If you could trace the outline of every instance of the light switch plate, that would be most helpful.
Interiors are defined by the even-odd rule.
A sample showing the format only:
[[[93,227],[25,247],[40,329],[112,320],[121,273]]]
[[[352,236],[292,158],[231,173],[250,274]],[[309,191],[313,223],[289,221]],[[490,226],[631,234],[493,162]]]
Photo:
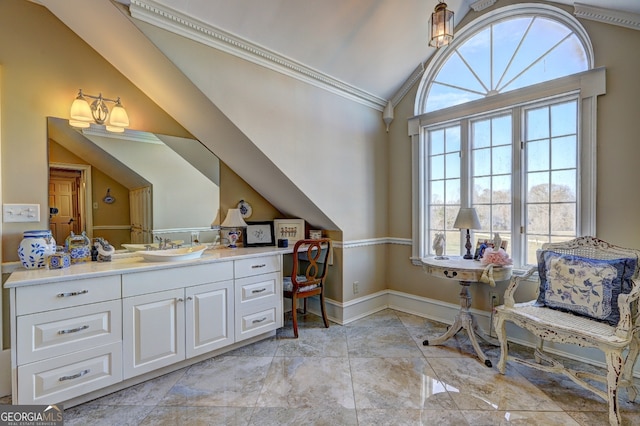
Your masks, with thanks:
[[[40,204],[3,204],[3,222],[40,222]]]

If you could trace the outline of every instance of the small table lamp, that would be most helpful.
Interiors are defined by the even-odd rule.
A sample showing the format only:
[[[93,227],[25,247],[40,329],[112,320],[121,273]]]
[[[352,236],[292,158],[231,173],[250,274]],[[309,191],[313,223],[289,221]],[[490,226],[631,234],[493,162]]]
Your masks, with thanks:
[[[236,248],[236,242],[239,237],[239,232],[238,228],[247,227],[247,223],[243,220],[242,215],[239,209],[229,209],[226,218],[220,226],[222,228],[228,228],[229,248]]]
[[[466,242],[465,246],[466,250],[466,254],[462,257],[465,259],[472,259],[473,257],[470,250],[471,250],[470,229],[479,229],[481,226],[475,208],[460,208],[459,212],[454,223],[453,227],[459,229],[466,229]]]

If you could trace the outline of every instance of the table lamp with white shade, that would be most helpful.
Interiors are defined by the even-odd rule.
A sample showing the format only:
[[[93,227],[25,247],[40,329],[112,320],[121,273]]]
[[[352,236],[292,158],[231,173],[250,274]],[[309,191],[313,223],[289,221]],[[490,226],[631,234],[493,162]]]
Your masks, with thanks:
[[[236,243],[239,237],[239,233],[242,231],[239,228],[247,227],[247,223],[245,222],[239,209],[228,209],[227,215],[220,227],[228,230],[229,248],[237,248]]]
[[[453,227],[457,229],[466,229],[466,242],[465,246],[466,250],[466,254],[462,257],[465,259],[472,259],[473,257],[470,250],[472,246],[470,236],[470,229],[480,229],[481,225],[475,209],[476,208],[460,208]]]

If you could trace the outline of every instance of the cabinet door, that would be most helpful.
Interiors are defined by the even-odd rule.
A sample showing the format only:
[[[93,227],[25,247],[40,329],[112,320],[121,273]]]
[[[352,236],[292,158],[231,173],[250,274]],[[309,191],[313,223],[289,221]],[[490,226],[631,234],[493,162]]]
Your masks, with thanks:
[[[186,299],[186,354],[187,358],[202,354],[234,343],[233,298],[233,280],[220,282],[192,287],[185,289]]]
[[[185,356],[184,289],[178,289],[125,298],[123,300],[123,349],[124,379],[130,378],[174,363],[183,360]]]

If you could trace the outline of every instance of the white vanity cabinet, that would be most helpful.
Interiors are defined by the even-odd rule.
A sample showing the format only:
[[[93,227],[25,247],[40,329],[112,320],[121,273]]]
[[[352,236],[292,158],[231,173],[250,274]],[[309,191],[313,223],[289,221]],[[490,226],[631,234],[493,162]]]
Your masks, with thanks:
[[[196,261],[153,264],[129,258],[106,263],[94,262],[74,265],[66,270],[20,270],[13,273],[4,285],[10,289],[13,404],[77,404],[204,359],[210,354],[220,353],[258,339],[283,326],[282,272],[282,250],[259,248],[213,254]]]
[[[123,275],[123,333],[124,379],[126,379],[170,365],[196,355],[233,343],[234,336],[233,323],[230,319],[233,305],[233,262],[229,261],[153,271],[134,273]]]
[[[234,261],[235,278],[235,330],[236,342],[282,327],[283,323],[281,260],[281,256],[264,256]]]
[[[63,401],[122,381],[122,362],[121,291],[120,274],[89,279],[70,280],[51,285],[47,284],[16,288],[13,293],[15,317],[12,318],[12,340],[14,373],[14,404],[45,404],[54,401]]]
[[[191,287],[185,290],[186,300],[186,357],[190,358],[232,344],[234,340],[234,325],[233,284],[231,280]]]

